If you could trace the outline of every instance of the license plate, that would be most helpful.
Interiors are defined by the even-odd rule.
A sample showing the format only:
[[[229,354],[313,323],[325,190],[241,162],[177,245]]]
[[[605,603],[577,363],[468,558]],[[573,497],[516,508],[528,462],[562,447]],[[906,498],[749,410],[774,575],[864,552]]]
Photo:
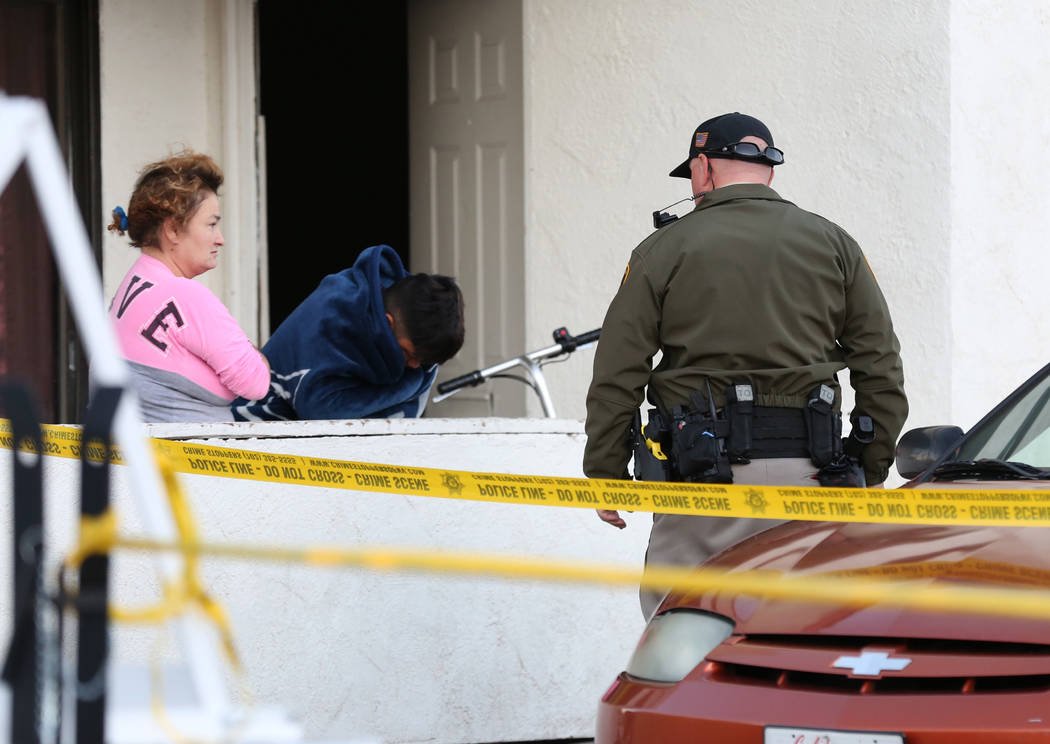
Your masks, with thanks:
[[[905,740],[902,734],[876,732],[842,731],[789,727],[766,727],[764,733],[764,744],[904,744]]]

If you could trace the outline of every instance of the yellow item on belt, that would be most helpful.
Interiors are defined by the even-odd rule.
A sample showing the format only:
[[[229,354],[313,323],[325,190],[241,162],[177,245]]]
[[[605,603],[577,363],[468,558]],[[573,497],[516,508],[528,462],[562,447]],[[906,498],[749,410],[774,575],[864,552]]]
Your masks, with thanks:
[[[667,456],[662,451],[662,447],[660,442],[646,438],[645,441],[647,447],[656,459],[661,460],[668,460]]]

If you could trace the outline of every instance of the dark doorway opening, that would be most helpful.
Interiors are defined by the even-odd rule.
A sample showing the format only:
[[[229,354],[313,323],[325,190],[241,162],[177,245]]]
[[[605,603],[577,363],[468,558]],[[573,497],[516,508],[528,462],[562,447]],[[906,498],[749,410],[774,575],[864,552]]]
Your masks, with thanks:
[[[364,248],[382,243],[392,246],[409,266],[408,174],[407,23],[406,0],[392,0],[376,3],[314,2],[308,4],[258,0],[260,110],[265,119],[265,143],[270,332],[328,275],[349,267]]]

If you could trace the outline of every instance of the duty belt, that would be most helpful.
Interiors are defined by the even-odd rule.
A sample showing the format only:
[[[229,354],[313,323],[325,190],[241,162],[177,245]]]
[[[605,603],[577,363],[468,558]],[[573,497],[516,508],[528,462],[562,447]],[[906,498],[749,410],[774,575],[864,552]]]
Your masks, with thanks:
[[[751,444],[749,459],[789,458],[809,458],[808,432],[803,409],[755,406],[752,413],[751,424]]]
[[[734,383],[727,387],[725,407],[716,409],[708,380],[706,397],[699,391],[690,392],[691,406],[676,405],[669,410],[654,396],[657,408],[649,411],[649,424],[643,428],[637,411],[631,444],[635,452],[636,477],[646,480],[668,480],[698,482],[732,482],[732,464],[746,464],[755,459],[786,458],[809,458],[817,468],[823,468],[841,455],[841,416],[834,408],[836,393],[829,385],[821,384],[811,392],[804,408],[767,407],[754,405],[754,389],[748,382]]]

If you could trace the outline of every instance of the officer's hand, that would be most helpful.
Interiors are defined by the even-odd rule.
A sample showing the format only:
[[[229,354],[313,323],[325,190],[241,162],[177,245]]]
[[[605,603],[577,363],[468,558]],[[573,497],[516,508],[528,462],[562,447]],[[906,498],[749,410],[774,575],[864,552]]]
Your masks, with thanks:
[[[598,509],[596,511],[600,519],[620,529],[626,528],[626,522],[620,516],[618,512],[619,511]]]

